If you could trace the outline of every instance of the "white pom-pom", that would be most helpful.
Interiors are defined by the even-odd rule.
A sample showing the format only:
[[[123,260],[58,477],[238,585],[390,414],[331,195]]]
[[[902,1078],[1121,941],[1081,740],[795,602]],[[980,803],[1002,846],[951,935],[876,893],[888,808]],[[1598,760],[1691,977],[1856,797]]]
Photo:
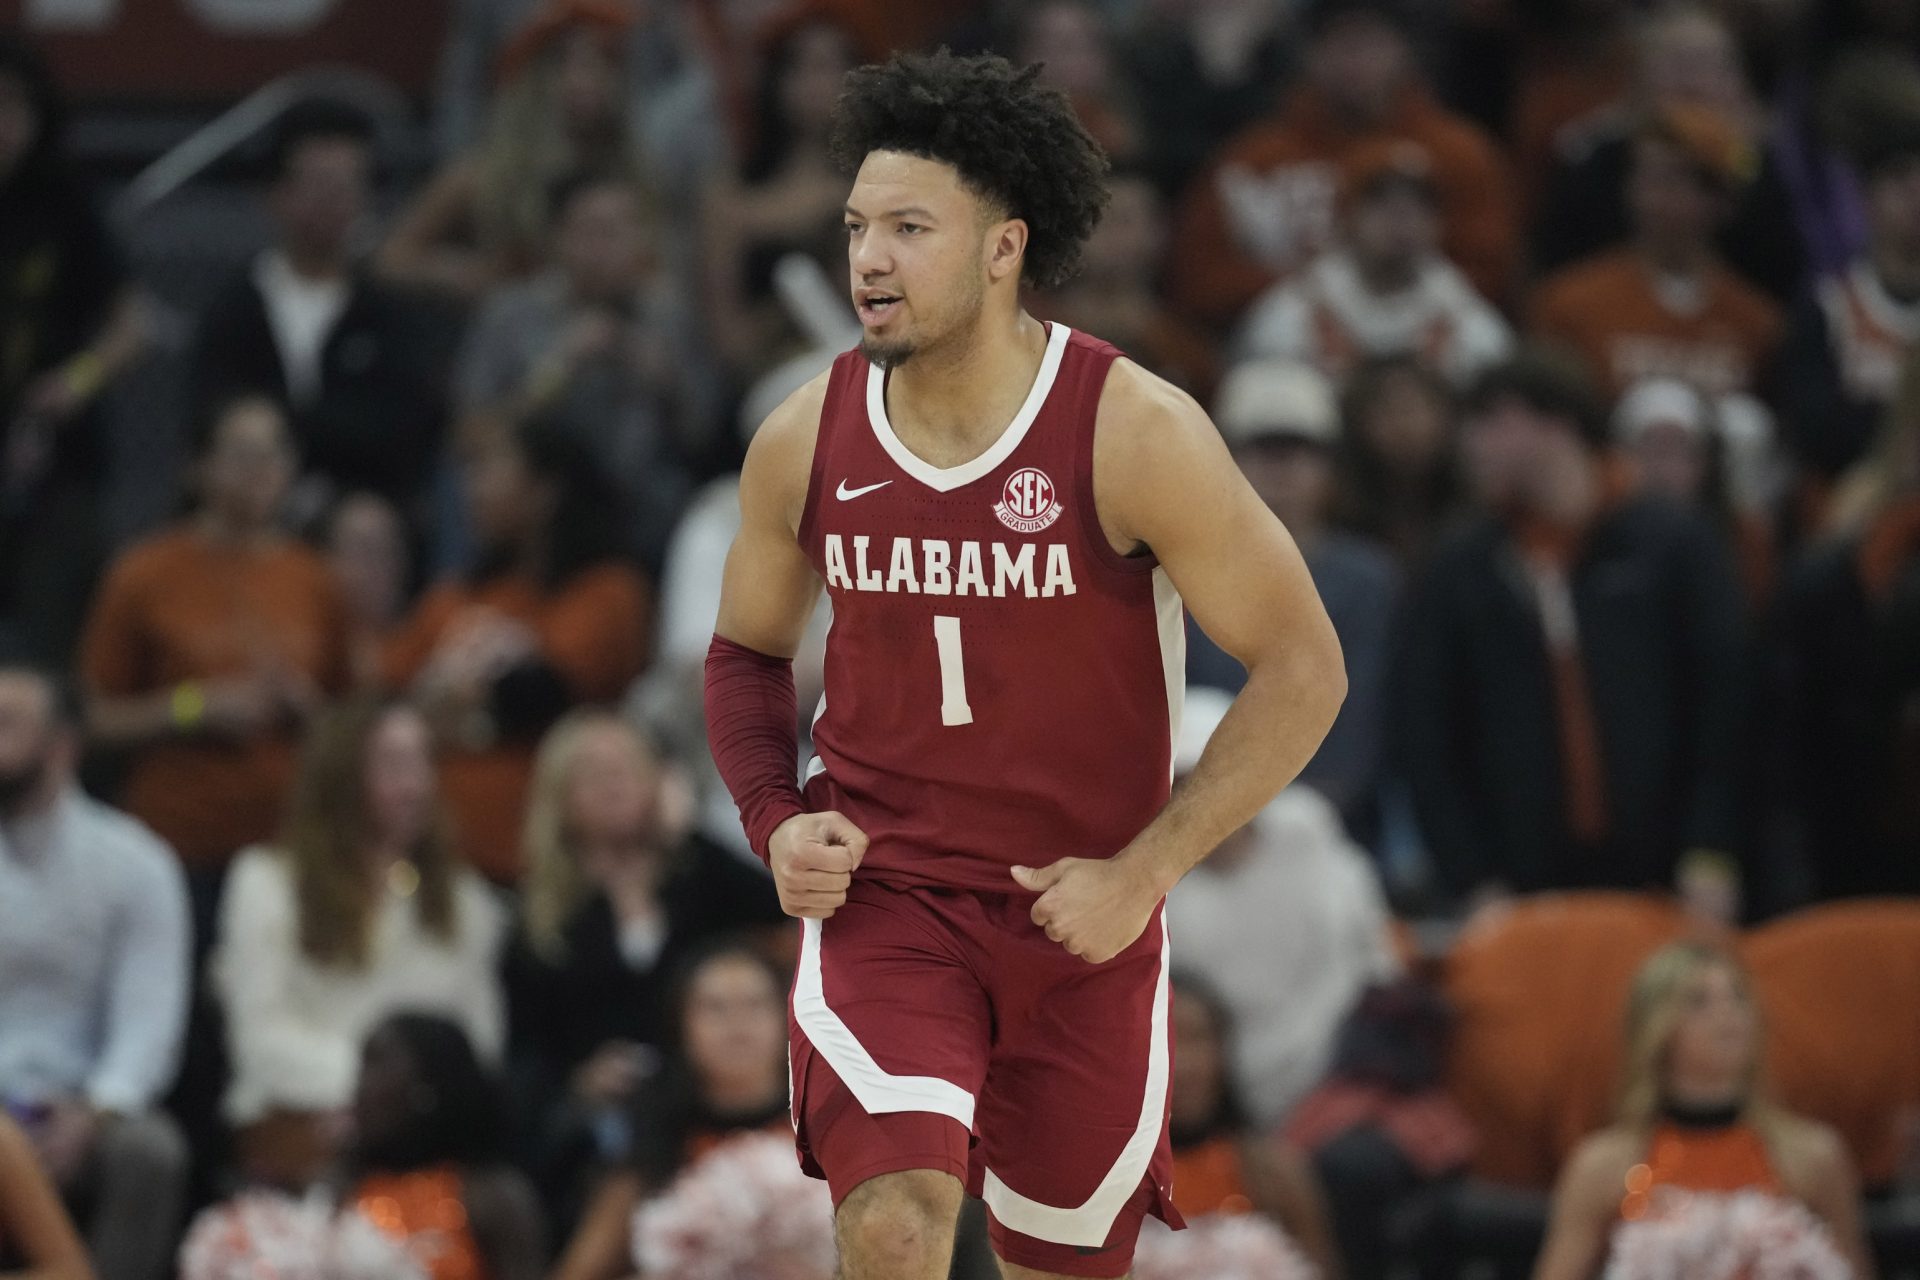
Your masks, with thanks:
[[[352,1209],[340,1211],[320,1195],[299,1199],[275,1192],[249,1192],[203,1211],[194,1221],[178,1259],[181,1280],[401,1280],[428,1280],[427,1272],[397,1243]]]
[[[1721,1195],[1663,1188],[1653,1196],[1646,1217],[1620,1224],[1613,1232],[1604,1280],[1854,1280],[1852,1270],[1826,1226],[1800,1203],[1754,1190]]]
[[[835,1266],[831,1197],[824,1183],[806,1176],[799,1167],[789,1138],[751,1132],[729,1139],[684,1171],[666,1191],[637,1210],[633,1225],[634,1261],[642,1273],[656,1280],[828,1280]]]
[[[1307,1280],[1315,1280],[1318,1271],[1278,1226],[1262,1216],[1213,1214],[1191,1219],[1185,1231],[1172,1232],[1153,1219],[1144,1224],[1135,1257],[1134,1280]]]

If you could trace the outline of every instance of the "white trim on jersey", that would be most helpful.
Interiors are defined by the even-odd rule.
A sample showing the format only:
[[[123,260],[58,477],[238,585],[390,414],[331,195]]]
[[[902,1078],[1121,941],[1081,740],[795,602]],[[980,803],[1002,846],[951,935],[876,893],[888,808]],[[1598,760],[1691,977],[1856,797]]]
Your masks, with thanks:
[[[980,455],[955,467],[941,468],[929,464],[910,451],[894,433],[885,409],[885,373],[878,365],[870,365],[867,386],[868,415],[873,432],[886,453],[908,475],[938,492],[949,492],[988,475],[1012,454],[1034,423],[1054,384],[1071,330],[1065,325],[1050,321],[1048,343],[1040,369],[1019,412],[997,440]]]
[[[915,1111],[946,1115],[972,1130],[975,1096],[957,1084],[934,1076],[893,1075],[883,1069],[825,1000],[821,957],[822,920],[805,919],[793,1001],[796,1018],[814,1048],[821,1054],[869,1115]]]
[[[1164,567],[1156,567],[1153,573],[1153,590],[1169,717],[1169,768],[1171,776],[1173,748],[1179,740],[1184,708],[1186,657],[1186,635],[1184,602]]]
[[[1170,1072],[1168,1026],[1170,939],[1163,911],[1160,915],[1162,941],[1149,1040],[1147,1071],[1138,1126],[1110,1169],[1086,1201],[1077,1207],[1058,1207],[1035,1201],[1014,1191],[989,1168],[984,1173],[982,1199],[1003,1227],[1036,1239],[1062,1245],[1097,1248],[1104,1244],[1117,1216],[1142,1182],[1157,1148],[1165,1118]]]

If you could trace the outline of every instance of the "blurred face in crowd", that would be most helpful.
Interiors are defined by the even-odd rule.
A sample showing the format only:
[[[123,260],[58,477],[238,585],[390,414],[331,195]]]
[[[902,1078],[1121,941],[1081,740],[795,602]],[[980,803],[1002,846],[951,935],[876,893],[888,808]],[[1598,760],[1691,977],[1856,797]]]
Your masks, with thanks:
[[[649,259],[646,229],[638,193],[626,184],[610,182],[579,189],[566,203],[556,231],[556,257],[574,295],[584,298],[627,298],[639,286]]]
[[[784,999],[768,969],[748,956],[725,952],[703,963],[689,981],[683,1027],[685,1052],[697,1078],[712,1092],[757,1092],[783,1073],[786,1042]]]
[[[521,450],[510,440],[500,440],[487,447],[472,464],[469,491],[472,517],[482,544],[494,548],[519,544],[535,536],[552,517],[555,500],[553,486],[541,480],[530,468]]]
[[[421,715],[408,707],[391,707],[381,716],[367,743],[363,782],[370,838],[387,848],[412,848],[425,837],[433,823],[437,793],[437,775],[429,729]]]
[[[1220,1107],[1228,1065],[1220,1032],[1205,1001],[1176,985],[1170,993],[1169,1019],[1174,1045],[1171,1085],[1171,1122],[1177,1129],[1192,1132],[1207,1126]]]
[[[989,280],[998,269],[1002,285],[1018,270],[1017,262],[993,257],[1009,222],[965,186],[953,166],[905,153],[878,151],[865,158],[848,199],[846,213],[850,274],[856,311],[863,328],[862,349],[872,362],[891,368],[920,353],[952,344],[966,345],[981,319]]]
[[[1867,181],[1865,191],[1869,222],[1876,246],[1906,255],[1920,254],[1920,151],[1883,166]]]
[[[1737,116],[1748,103],[1749,95],[1736,41],[1724,24],[1707,13],[1688,9],[1655,20],[1643,38],[1640,73],[1644,95],[1653,105],[1705,105]]]
[[[415,1118],[423,1083],[419,1068],[403,1038],[392,1029],[383,1027],[371,1033],[364,1046],[351,1109],[360,1146],[375,1146],[405,1131]]]
[[[1390,374],[1352,425],[1365,447],[1390,473],[1407,477],[1425,476],[1445,462],[1452,413],[1438,388],[1418,373],[1406,369]]]
[[[1688,980],[1679,996],[1681,1006],[1666,1053],[1665,1079],[1669,1089],[1677,1082],[1702,1084],[1745,1081],[1751,1070],[1757,1048],[1758,1019],[1751,998],[1740,975],[1729,964],[1706,965]]]
[[[1348,219],[1348,246],[1364,275],[1377,285],[1409,285],[1421,267],[1439,250],[1441,223],[1438,209],[1429,190],[1415,181],[1383,181],[1355,200]]]
[[[1156,276],[1166,236],[1166,219],[1157,193],[1145,178],[1129,175],[1113,179],[1109,206],[1086,244],[1081,276],[1091,283],[1115,283],[1132,280],[1150,288]]]
[[[1315,531],[1323,524],[1334,496],[1335,470],[1330,448],[1297,435],[1275,435],[1234,448],[1234,458],[1253,489],[1295,536]]]
[[[565,826],[571,843],[579,850],[582,868],[589,879],[603,886],[622,862],[633,856],[653,856],[658,842],[659,761],[628,726],[610,718],[584,728],[574,748],[564,799]]]
[[[338,266],[350,256],[353,236],[368,208],[371,184],[371,162],[367,144],[359,138],[318,136],[299,143],[285,160],[285,168],[272,191],[270,203],[281,234],[282,246],[298,265]]]
[[[614,41],[586,27],[578,27],[564,35],[555,48],[555,90],[560,112],[569,132],[586,135],[601,133],[617,121],[625,103],[625,69]]]
[[[41,122],[27,85],[16,75],[0,72],[0,182],[10,176],[31,151],[38,137]]]
[[[1706,180],[1681,148],[1660,138],[1647,137],[1636,140],[1626,199],[1632,220],[1640,239],[1656,251],[1693,251],[1707,245],[1726,213],[1726,198]]]
[[[395,621],[404,602],[409,556],[405,533],[399,513],[386,499],[365,492],[345,499],[335,513],[327,531],[327,555],[335,577],[340,584],[354,618],[363,626],[381,628]]]
[[[1467,418],[1462,442],[1468,482],[1479,502],[1497,512],[1511,509],[1523,502],[1530,468],[1536,463],[1543,429],[1538,412],[1517,396],[1506,396]]]
[[[1698,432],[1685,423],[1655,422],[1644,427],[1634,439],[1630,450],[1644,490],[1678,501],[1693,502],[1701,496],[1709,463],[1705,446]]]
[[[1050,0],[1035,7],[1029,14],[1017,60],[1021,65],[1044,64],[1042,75],[1046,82],[1072,95],[1097,96],[1105,94],[1113,74],[1103,18],[1092,6],[1070,0]]]
[[[235,401],[222,412],[200,463],[200,488],[205,509],[236,529],[261,529],[272,524],[295,474],[295,459],[288,425],[282,410],[268,399],[252,398]]]
[[[72,745],[69,734],[59,725],[53,692],[41,676],[25,671],[0,668],[0,820],[11,818],[47,802],[55,788],[63,783],[72,766]]]
[[[1385,116],[1412,72],[1411,50],[1404,34],[1390,21],[1370,15],[1356,14],[1335,19],[1316,38],[1308,53],[1307,75],[1311,83],[1340,116],[1371,122]]]
[[[795,136],[822,140],[826,136],[845,75],[857,64],[857,54],[847,34],[834,24],[821,22],[803,27],[792,36],[786,64],[778,89],[780,108]]]

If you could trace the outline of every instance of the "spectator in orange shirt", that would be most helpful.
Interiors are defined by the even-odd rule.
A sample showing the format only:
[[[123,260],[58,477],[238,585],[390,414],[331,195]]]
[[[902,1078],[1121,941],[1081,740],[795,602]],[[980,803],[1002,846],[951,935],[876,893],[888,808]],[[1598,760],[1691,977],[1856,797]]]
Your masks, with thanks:
[[[400,511],[384,498],[369,491],[357,491],[344,496],[330,512],[319,535],[322,549],[341,592],[346,610],[353,685],[367,688],[379,684],[381,655],[386,640],[399,623],[410,596],[414,552]]]
[[[1599,255],[1554,274],[1540,286],[1532,312],[1534,336],[1571,348],[1612,396],[1644,377],[1672,377],[1690,383],[1709,396],[1758,392],[1779,349],[1784,324],[1778,306],[1735,274],[1721,261],[1713,239],[1754,160],[1752,151],[1720,116],[1704,109],[1674,107],[1652,116],[1636,137],[1628,194],[1635,239],[1626,247]]]
[[[184,520],[131,548],[114,565],[93,608],[78,658],[92,741],[132,756],[124,805],[174,847],[195,879],[196,890],[208,890],[235,850],[271,836],[280,823],[301,727],[324,699],[348,684],[346,609],[323,559],[279,530],[275,519],[296,467],[287,417],[272,400],[247,396],[216,411],[196,453],[197,510]],[[197,891],[195,900],[204,910],[213,898]]]
[[[497,882],[512,883],[521,874],[519,840],[535,745],[542,733],[573,705],[617,697],[646,665],[652,603],[649,583],[619,556],[621,516],[617,494],[587,448],[572,435],[538,420],[488,447],[475,461],[470,482],[471,515],[483,546],[480,568],[464,580],[449,582],[429,592],[387,648],[385,676],[392,687],[410,690],[427,710],[445,747],[443,784],[458,836],[475,867]]]
[[[1305,62],[1305,83],[1278,115],[1234,137],[1192,188],[1180,216],[1169,278],[1176,303],[1207,324],[1226,329],[1254,297],[1327,246],[1333,235],[1340,170],[1361,147],[1395,139],[1417,142],[1431,154],[1443,225],[1443,248],[1482,293],[1499,300],[1508,294],[1518,247],[1507,169],[1492,143],[1477,127],[1441,108],[1421,85],[1404,25],[1386,0],[1330,0],[1317,9]]]

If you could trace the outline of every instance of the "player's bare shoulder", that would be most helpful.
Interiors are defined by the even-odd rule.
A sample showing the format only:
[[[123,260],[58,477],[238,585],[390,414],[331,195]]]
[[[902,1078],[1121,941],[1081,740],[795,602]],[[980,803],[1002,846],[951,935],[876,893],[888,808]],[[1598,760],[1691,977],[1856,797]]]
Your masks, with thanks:
[[[770,413],[753,435],[741,471],[740,496],[743,521],[780,520],[791,532],[798,529],[804,510],[814,452],[820,429],[821,417],[832,375],[830,368],[795,390]]]
[[[1154,508],[1178,502],[1191,502],[1239,475],[1224,444],[1207,413],[1191,395],[1127,358],[1115,359],[1104,383],[1096,419],[1094,446],[1094,490],[1101,521],[1114,545],[1128,551],[1147,541]]]

